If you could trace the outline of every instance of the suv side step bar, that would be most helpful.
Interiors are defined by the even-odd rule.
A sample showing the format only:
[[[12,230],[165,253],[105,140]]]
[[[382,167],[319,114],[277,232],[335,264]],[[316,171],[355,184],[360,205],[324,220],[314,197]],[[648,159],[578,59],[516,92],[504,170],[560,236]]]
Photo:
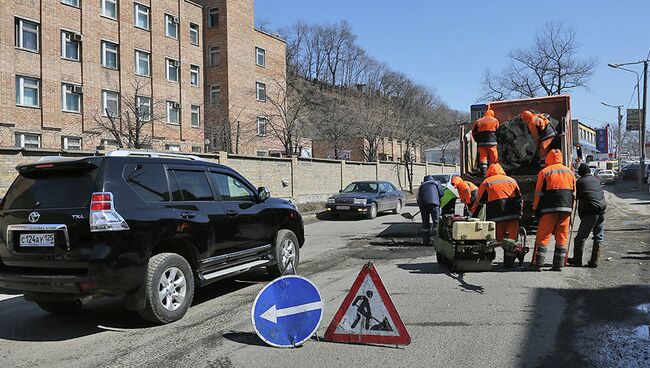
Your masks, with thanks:
[[[228,275],[233,273],[246,271],[254,267],[260,266],[272,262],[269,260],[258,260],[224,269],[201,275],[203,279],[208,280]]]

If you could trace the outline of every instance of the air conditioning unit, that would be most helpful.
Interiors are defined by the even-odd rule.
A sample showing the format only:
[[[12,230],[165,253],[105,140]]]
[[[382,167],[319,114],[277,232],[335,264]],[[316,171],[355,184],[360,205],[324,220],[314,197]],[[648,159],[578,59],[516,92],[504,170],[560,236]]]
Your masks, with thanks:
[[[74,33],[73,35],[72,33],[72,40],[75,41],[79,42],[83,41],[84,36],[82,34],[78,33]]]
[[[181,104],[177,102],[172,102],[171,107],[174,109],[179,109],[181,108]]]
[[[174,16],[176,17],[173,17],[173,23],[179,24],[180,22],[180,18],[178,16]]]
[[[83,92],[83,87],[80,85],[73,85],[72,88],[72,92],[78,94],[82,94]]]

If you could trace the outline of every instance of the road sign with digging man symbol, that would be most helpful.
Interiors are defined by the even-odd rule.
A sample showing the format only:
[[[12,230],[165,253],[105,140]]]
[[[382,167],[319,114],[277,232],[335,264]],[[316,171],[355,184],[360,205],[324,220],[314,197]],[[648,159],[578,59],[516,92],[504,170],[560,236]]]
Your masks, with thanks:
[[[369,263],[364,266],[325,333],[325,340],[336,342],[357,343],[369,343],[399,345],[408,345],[411,339],[373,264]]]

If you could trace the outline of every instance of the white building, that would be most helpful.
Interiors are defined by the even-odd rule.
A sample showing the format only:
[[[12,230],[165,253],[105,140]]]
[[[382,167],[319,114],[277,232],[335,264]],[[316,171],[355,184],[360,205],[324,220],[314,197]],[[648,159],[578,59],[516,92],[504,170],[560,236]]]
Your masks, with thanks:
[[[459,140],[454,140],[439,146],[432,148],[424,150],[424,157],[426,162],[433,162],[458,165],[460,164],[460,144]]]

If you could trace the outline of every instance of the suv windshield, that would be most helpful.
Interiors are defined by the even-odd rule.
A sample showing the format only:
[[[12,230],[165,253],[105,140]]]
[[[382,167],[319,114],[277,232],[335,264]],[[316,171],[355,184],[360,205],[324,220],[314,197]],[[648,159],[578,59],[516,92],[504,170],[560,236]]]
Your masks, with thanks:
[[[350,193],[354,192],[359,193],[376,193],[378,189],[378,184],[376,183],[360,182],[356,183],[352,183],[345,188],[342,192],[345,193]]]
[[[5,209],[63,208],[84,207],[88,202],[92,194],[96,170],[76,170],[54,171],[49,171],[31,173],[18,176],[7,193],[5,199]]]

